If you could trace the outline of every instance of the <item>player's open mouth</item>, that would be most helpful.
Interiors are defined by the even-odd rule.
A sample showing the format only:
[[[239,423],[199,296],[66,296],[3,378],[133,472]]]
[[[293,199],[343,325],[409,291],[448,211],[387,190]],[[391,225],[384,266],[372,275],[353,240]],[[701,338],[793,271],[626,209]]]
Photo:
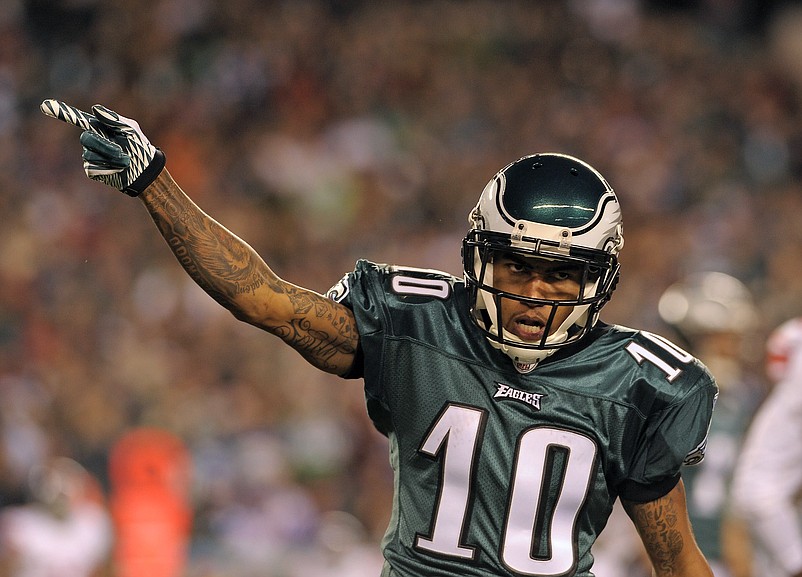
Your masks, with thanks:
[[[510,324],[509,330],[519,338],[525,341],[536,341],[542,339],[544,330],[544,323],[537,319],[526,317],[520,317],[515,319]]]

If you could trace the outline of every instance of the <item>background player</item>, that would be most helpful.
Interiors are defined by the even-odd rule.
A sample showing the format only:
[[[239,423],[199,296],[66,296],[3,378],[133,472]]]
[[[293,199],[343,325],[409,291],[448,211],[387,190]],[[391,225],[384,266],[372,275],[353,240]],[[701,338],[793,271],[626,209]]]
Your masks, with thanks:
[[[26,503],[0,509],[0,577],[37,577],[60,574],[65,577],[91,577],[101,574],[107,569],[112,542],[113,527],[99,481],[73,459],[58,457],[31,472],[29,481],[30,499]]]
[[[701,363],[662,337],[598,322],[599,313],[616,286],[623,236],[618,198],[600,174],[580,160],[555,153],[522,158],[501,170],[488,184],[470,216],[471,228],[463,243],[465,281],[440,273],[379,265],[364,261],[325,297],[280,279],[249,246],[200,210],[164,170],[165,156],[151,145],[135,122],[98,105],[89,114],[50,99],[42,104],[44,113],[80,127],[86,175],[140,198],[181,264],[197,283],[238,318],[279,336],[319,369],[346,377],[364,377],[369,412],[377,427],[388,436],[396,483],[393,514],[384,542],[385,575],[591,575],[591,547],[619,496],[642,538],[658,575],[704,576],[712,573],[695,543],[687,516],[680,465],[701,461],[717,387]]]
[[[802,318],[794,318],[780,325],[769,337],[766,347],[768,376],[775,383],[773,388],[755,416],[747,434],[742,453],[738,461],[733,482],[733,496],[736,508],[748,523],[754,542],[756,575],[763,577],[802,577],[802,524],[799,498],[802,493],[802,383]]]

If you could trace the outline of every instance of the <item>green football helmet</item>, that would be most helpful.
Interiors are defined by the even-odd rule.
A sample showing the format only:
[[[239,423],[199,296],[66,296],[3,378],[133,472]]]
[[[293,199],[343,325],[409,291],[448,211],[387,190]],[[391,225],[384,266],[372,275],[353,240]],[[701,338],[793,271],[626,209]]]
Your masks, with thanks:
[[[620,206],[614,191],[598,171],[579,159],[559,153],[545,153],[523,157],[500,170],[486,186],[476,206],[469,214],[470,229],[463,241],[462,251],[465,281],[471,295],[471,316],[493,346],[508,354],[520,372],[530,372],[541,361],[560,348],[574,343],[586,335],[598,320],[599,312],[614,291],[619,273],[618,254],[624,243]],[[493,286],[493,258],[499,254],[564,262],[581,270],[578,295],[573,300],[548,300],[505,292]],[[531,341],[522,339],[502,328],[502,310],[507,299],[548,311],[541,338]],[[570,315],[557,327],[553,327],[559,307],[571,307]]]

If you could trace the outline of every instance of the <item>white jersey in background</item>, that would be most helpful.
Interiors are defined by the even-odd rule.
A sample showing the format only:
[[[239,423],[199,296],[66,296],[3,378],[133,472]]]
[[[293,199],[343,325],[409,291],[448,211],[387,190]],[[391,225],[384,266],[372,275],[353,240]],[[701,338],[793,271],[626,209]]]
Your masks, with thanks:
[[[753,535],[756,559],[761,577],[787,577],[802,573],[802,520],[799,500],[802,493],[802,318],[796,318],[785,323],[773,332],[767,343],[767,373],[777,383],[758,411],[750,427],[735,474],[733,489],[734,505],[747,522]]]

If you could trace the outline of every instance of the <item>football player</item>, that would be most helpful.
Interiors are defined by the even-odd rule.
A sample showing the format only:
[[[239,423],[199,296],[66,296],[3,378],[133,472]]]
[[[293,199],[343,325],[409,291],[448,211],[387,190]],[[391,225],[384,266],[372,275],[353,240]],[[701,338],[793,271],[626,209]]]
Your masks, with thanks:
[[[733,497],[736,508],[748,523],[752,534],[755,554],[756,575],[763,577],[802,577],[802,508],[800,502],[802,485],[802,318],[793,318],[780,325],[769,336],[766,346],[766,373],[775,384],[758,410],[748,430],[743,451],[737,463],[733,483]]]
[[[104,501],[100,482],[79,463],[67,457],[53,457],[31,469],[28,482],[29,500],[23,504],[0,507],[0,575],[7,577],[26,577],[50,575],[60,575],[66,577],[92,577],[103,573],[110,561],[110,554],[113,544],[113,526],[110,513]]]
[[[43,113],[81,128],[85,174],[140,199],[186,272],[235,317],[280,337],[317,368],[347,378],[363,378],[369,415],[388,439],[395,484],[392,517],[383,542],[384,577],[443,576],[592,576],[592,546],[619,497],[641,536],[658,576],[706,577],[713,574],[695,542],[687,513],[680,466],[702,460],[717,387],[709,371],[694,357],[661,336],[600,322],[599,313],[614,291],[619,275],[618,255],[624,243],[618,198],[604,178],[584,161],[554,153],[522,157],[492,177],[469,216],[470,228],[463,242],[464,280],[437,272],[382,265],[362,260],[325,296],[290,283],[277,276],[251,247],[199,209],[165,170],[165,155],[148,141],[137,123],[97,104],[88,114],[54,99],[42,102]]]

